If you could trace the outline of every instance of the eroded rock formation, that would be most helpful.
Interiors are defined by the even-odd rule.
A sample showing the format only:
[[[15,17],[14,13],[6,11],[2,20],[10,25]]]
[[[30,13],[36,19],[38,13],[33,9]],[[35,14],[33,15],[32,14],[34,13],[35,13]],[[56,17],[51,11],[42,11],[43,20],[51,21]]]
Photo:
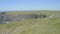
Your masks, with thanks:
[[[7,22],[12,22],[24,20],[29,19],[33,19],[44,18],[48,16],[46,15],[38,14],[40,15],[36,14],[8,14],[4,12],[3,12],[1,13],[0,14],[0,23]]]

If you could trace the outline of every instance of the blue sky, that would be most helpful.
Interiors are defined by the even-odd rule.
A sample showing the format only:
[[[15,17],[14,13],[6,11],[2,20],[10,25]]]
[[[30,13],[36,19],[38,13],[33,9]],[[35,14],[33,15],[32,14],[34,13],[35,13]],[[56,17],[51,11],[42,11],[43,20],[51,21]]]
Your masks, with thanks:
[[[0,0],[0,11],[9,11],[22,10],[60,10],[60,0]]]

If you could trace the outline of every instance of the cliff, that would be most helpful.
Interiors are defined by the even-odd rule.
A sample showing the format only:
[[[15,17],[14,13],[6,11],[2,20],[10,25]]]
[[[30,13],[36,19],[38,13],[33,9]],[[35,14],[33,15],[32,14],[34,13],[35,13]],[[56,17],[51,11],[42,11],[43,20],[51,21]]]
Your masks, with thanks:
[[[32,19],[43,18],[47,17],[47,15],[38,14],[40,15],[36,14],[8,14],[5,12],[1,12],[0,15],[0,22],[14,22],[24,20],[28,19]]]

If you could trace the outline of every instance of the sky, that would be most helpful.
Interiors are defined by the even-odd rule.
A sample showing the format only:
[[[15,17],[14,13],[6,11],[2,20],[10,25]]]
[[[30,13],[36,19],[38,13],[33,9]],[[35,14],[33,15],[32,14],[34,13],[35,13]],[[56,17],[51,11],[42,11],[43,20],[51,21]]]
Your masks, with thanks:
[[[0,0],[0,11],[9,11],[22,10],[60,10],[60,0]]]

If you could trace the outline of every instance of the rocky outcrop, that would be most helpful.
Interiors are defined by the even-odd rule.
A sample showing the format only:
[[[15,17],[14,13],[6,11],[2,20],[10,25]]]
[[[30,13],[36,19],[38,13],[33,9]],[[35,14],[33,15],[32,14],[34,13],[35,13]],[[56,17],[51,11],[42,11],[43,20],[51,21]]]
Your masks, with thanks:
[[[42,18],[46,18],[47,16],[48,15],[36,14],[8,14],[4,12],[0,13],[0,22],[12,22],[24,20],[29,19],[35,19]]]

